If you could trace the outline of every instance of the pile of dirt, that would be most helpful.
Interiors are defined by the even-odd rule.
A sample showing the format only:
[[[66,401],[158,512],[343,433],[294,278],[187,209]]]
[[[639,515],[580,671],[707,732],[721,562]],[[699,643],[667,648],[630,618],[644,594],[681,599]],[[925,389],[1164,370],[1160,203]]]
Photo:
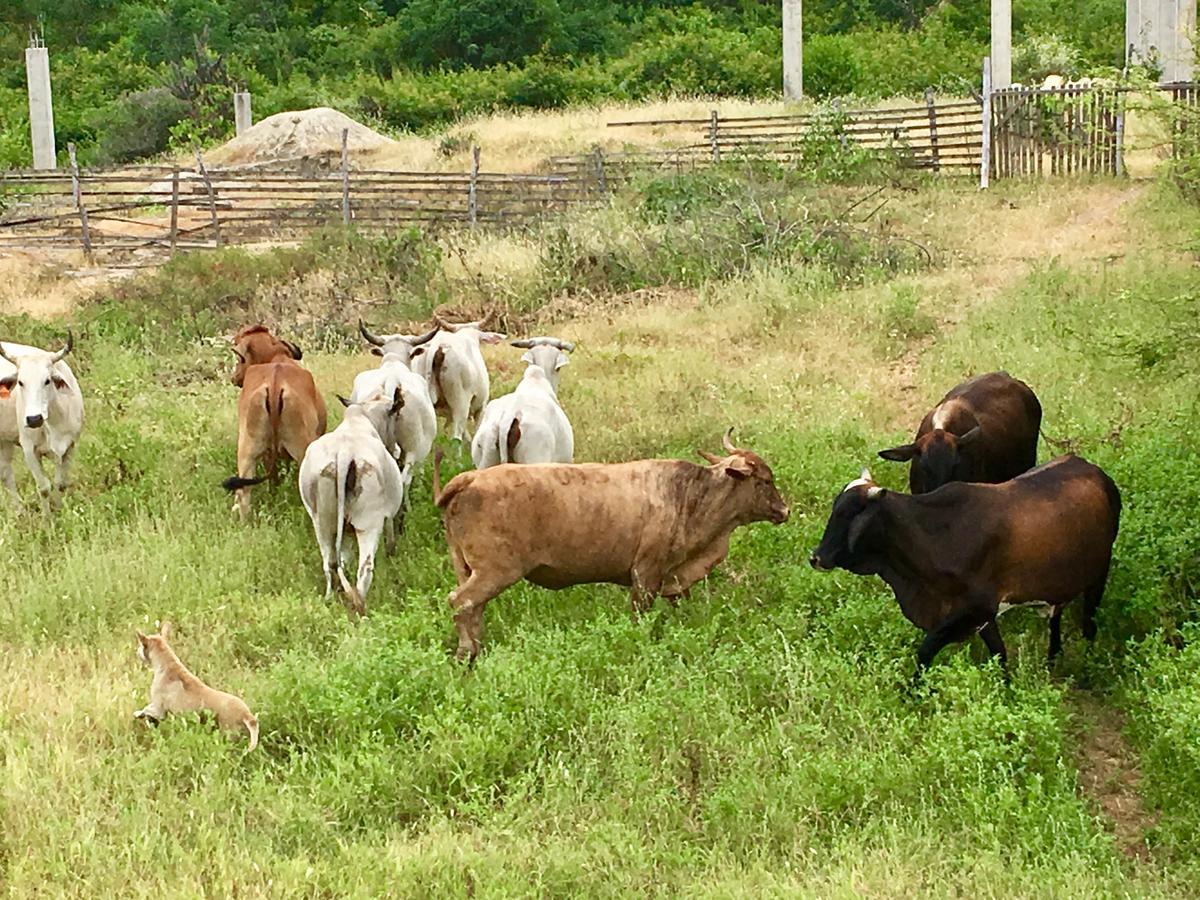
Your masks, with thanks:
[[[359,123],[337,110],[321,107],[312,109],[279,113],[265,118],[238,136],[206,155],[206,162],[220,166],[230,166],[289,161],[340,156],[343,129],[348,131],[347,145],[351,154],[383,150],[394,146],[396,142]]]

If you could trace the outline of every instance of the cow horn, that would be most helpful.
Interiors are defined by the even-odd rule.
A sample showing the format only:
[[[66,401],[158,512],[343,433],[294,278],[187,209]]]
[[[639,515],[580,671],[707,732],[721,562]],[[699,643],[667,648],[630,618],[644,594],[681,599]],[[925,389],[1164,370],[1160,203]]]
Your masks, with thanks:
[[[440,329],[436,325],[434,328],[422,335],[416,337],[409,341],[410,346],[415,347],[426,343],[434,338]]]
[[[555,343],[558,349],[565,352],[570,353],[575,349],[575,344],[572,342],[555,339]]]
[[[348,408],[351,404],[351,401],[344,397],[343,395],[337,394],[337,398],[343,406]]]
[[[52,362],[56,363],[62,360],[73,348],[73,335],[70,329],[68,329],[67,339],[66,343],[60,351],[53,355]]]
[[[16,361],[11,357],[8,356],[4,351],[2,342],[0,344],[0,358],[1,358],[14,365],[17,365]]]
[[[534,347],[538,343],[533,339],[519,339],[515,340],[511,340],[510,345],[518,348],[527,349]]]
[[[738,451],[738,448],[732,443],[731,438],[734,428],[732,425],[727,431],[723,437],[722,444],[723,448],[729,453],[732,454]]]
[[[375,334],[368,329],[361,317],[359,320],[359,330],[363,337],[370,343],[377,346],[383,346],[385,343],[384,339]]]

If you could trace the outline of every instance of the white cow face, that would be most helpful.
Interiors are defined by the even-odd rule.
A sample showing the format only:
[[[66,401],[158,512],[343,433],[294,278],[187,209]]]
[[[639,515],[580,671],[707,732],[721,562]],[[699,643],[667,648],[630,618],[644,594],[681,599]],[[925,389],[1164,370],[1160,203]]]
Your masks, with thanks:
[[[8,359],[16,368],[16,372],[0,381],[0,387],[8,388],[16,402],[20,419],[28,428],[41,428],[49,414],[49,406],[56,391],[69,389],[65,379],[55,372],[55,364],[71,349],[69,345],[57,353],[39,351]]]

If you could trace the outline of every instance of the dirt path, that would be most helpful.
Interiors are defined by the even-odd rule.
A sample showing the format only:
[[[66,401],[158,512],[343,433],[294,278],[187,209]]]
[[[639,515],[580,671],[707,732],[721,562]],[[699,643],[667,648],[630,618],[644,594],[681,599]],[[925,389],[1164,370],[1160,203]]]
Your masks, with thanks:
[[[1147,187],[1138,185],[1066,186],[1061,203],[1043,204],[1030,199],[1021,203],[1000,202],[990,213],[971,223],[973,237],[962,248],[970,261],[921,279],[929,289],[945,291],[956,297],[956,301],[935,312],[938,327],[932,335],[913,342],[890,366],[890,387],[896,427],[907,428],[915,415],[918,420],[925,412],[926,400],[920,395],[918,378],[922,356],[937,343],[937,335],[962,325],[969,314],[987,305],[1030,274],[1036,265],[1057,259],[1065,263],[1098,262],[1122,257],[1129,249],[1129,228],[1121,210],[1142,196]],[[1073,212],[1072,205],[1083,204],[1083,208]]]
[[[1076,742],[1076,761],[1079,771],[1079,789],[1093,811],[1104,820],[1121,853],[1133,861],[1148,862],[1150,853],[1144,836],[1156,823],[1156,817],[1144,807],[1139,789],[1141,775],[1136,756],[1123,735],[1124,719],[1119,710],[1105,704],[1089,692],[1074,689],[1069,695],[1072,709],[1072,732]]]

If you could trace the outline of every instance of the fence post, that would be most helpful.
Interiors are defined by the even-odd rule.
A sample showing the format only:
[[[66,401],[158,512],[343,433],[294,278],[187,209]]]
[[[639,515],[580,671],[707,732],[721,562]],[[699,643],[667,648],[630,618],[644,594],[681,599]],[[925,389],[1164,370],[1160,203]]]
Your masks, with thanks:
[[[221,241],[218,217],[215,200],[215,192],[210,178],[202,159],[201,152],[197,149],[195,154],[200,174],[205,184],[209,200],[210,213],[214,234],[214,247],[221,247]]]
[[[928,112],[930,141],[933,171],[940,172],[940,159],[938,145],[935,96],[933,88],[929,86],[924,93]]]
[[[67,145],[71,168],[72,186],[73,197],[80,217],[81,225],[81,237],[84,254],[90,262],[92,255],[92,248],[86,208],[83,203],[79,170],[77,163],[75,143],[71,142]]]
[[[234,92],[235,136],[240,135],[250,128],[252,124],[251,99],[250,93],[244,90]]]
[[[477,223],[477,186],[480,157],[480,148],[477,144],[472,146],[472,158],[468,194],[468,218],[471,229],[475,228]]]
[[[342,216],[343,224],[348,226],[351,221],[349,169],[348,148],[348,128],[343,128],[341,138],[341,167],[342,189]]]
[[[603,149],[600,145],[596,145],[594,153],[594,158],[595,172],[598,188],[602,195],[606,195],[608,191],[606,177]]]
[[[1118,90],[1113,97],[1116,108],[1115,135],[1114,160],[1114,175],[1119,176],[1125,175],[1124,156],[1125,110],[1125,92]]]
[[[719,115],[717,109],[711,110],[710,139],[712,160],[715,164],[720,162],[719,129]]]
[[[992,102],[991,61],[989,57],[985,57],[983,61],[982,84],[982,138],[980,184],[980,189],[988,189],[990,180],[992,125]]]
[[[173,257],[176,249],[178,235],[179,180],[180,176],[180,170],[178,166],[174,166],[172,173],[172,194],[170,216],[170,227],[169,236],[170,252]]]

